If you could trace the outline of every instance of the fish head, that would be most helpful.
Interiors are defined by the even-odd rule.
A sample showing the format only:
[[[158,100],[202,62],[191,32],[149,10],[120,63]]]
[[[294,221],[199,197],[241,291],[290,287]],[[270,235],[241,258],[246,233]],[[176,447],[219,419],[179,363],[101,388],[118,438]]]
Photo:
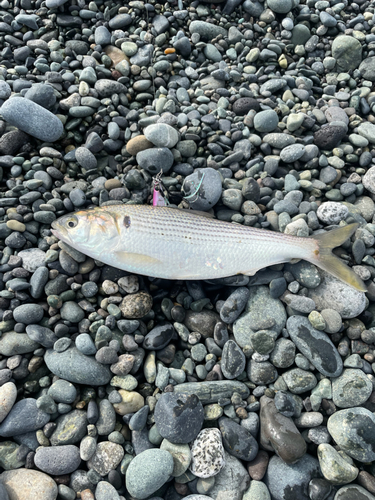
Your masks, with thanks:
[[[99,207],[94,209],[82,210],[61,217],[52,223],[52,232],[56,237],[78,250],[99,260],[101,253],[109,250],[115,246],[119,237],[119,233],[116,216],[109,211]]]

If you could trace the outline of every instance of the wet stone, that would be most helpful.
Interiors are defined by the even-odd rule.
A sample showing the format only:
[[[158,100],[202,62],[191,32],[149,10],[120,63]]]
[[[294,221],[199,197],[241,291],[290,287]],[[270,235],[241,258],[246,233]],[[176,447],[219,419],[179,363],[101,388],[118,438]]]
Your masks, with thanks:
[[[261,409],[260,414],[260,442],[268,451],[276,451],[278,455],[282,458],[284,462],[291,464],[296,462],[304,456],[306,452],[306,445],[305,441],[295,425],[292,419],[278,412],[274,401],[266,396],[262,396],[260,400]]]

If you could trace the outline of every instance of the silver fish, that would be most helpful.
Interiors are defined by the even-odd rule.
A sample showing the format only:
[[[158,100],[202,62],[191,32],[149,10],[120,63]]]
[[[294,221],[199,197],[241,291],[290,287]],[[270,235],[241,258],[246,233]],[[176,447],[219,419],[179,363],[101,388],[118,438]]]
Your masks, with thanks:
[[[62,217],[52,223],[54,235],[83,253],[104,263],[130,272],[158,278],[191,280],[219,278],[242,274],[251,276],[259,270],[271,265],[303,259],[314,264],[361,291],[367,290],[361,279],[341,260],[330,251],[346,241],[357,228],[359,224],[353,224],[307,238],[293,236],[267,230],[253,228],[209,218],[184,210],[144,205],[128,205],[120,204],[79,211]]]

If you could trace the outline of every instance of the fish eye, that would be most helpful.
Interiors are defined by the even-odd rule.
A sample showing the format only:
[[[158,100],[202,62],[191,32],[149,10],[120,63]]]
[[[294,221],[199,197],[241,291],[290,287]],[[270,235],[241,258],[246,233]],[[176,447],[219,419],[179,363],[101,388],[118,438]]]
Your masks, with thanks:
[[[72,216],[74,217],[71,217],[67,223],[67,224],[69,228],[73,228],[77,226],[78,222],[78,220],[76,216]]]

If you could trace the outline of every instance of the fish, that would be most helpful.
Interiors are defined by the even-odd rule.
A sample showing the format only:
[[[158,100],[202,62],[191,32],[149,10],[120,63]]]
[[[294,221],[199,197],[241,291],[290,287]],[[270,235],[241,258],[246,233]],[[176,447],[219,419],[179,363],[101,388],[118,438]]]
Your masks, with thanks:
[[[298,237],[264,229],[259,229],[206,217],[186,209],[145,205],[116,204],[86,209],[60,217],[52,223],[52,234],[75,249],[92,258],[114,267],[133,273],[151,277],[175,280],[208,280],[233,276],[239,274],[251,276],[261,269],[273,265],[303,259],[317,266],[360,291],[367,291],[366,286],[356,273],[340,259],[332,253],[332,249],[339,246],[351,237],[358,227],[357,223],[351,224],[329,231],[307,237]]]

